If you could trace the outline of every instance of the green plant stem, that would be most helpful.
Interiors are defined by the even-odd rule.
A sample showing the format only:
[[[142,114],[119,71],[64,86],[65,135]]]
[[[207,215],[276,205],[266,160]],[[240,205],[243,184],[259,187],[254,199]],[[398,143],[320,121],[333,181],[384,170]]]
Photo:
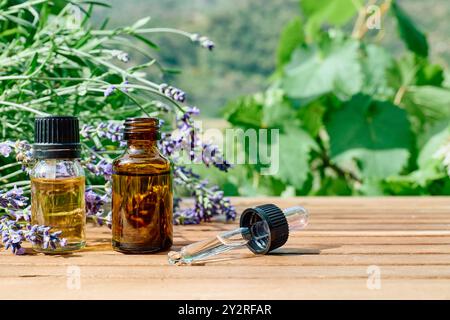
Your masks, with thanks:
[[[0,101],[0,105],[5,105],[9,106],[22,110],[37,114],[37,115],[42,116],[47,116],[50,114],[43,112],[39,111],[29,107],[22,105],[6,101]]]
[[[18,170],[5,176],[0,177],[0,181],[5,182],[9,179],[13,177],[17,176],[25,172],[21,170]]]
[[[4,184],[2,187],[6,189],[16,186],[25,186],[30,185],[30,181],[28,180],[23,180],[25,181],[20,181]]]
[[[163,33],[168,33],[175,34],[183,36],[190,38],[192,35],[192,33],[172,28],[144,28],[142,29],[137,29],[132,31],[131,34],[140,34]],[[123,29],[111,30],[93,30],[90,32],[94,35],[108,35],[110,36],[120,34],[130,34],[130,32],[125,28],[121,28]]]
[[[13,167],[18,165],[22,165],[21,164],[20,162],[16,162],[8,164],[7,164],[3,166],[0,167],[0,171]]]

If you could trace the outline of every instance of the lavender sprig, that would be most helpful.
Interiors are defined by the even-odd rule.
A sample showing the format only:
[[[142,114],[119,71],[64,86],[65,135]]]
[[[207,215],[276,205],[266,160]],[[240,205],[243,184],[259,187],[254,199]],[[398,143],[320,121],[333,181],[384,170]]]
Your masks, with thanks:
[[[101,159],[100,161],[96,162],[95,163],[96,158],[97,157],[93,156],[88,160],[90,161],[85,161],[84,164],[87,170],[88,170],[92,173],[97,176],[103,176],[108,182],[111,178],[111,176],[113,172],[112,168],[112,164],[105,159]]]
[[[19,188],[15,187],[13,189],[6,192],[2,191],[0,191],[0,208],[7,209],[11,209],[17,210],[26,206],[28,199],[27,197],[23,196],[23,190]]]
[[[91,140],[95,137],[101,138],[105,138],[110,140],[113,142],[123,142],[123,131],[122,133],[123,125],[113,121],[109,121],[107,122],[99,122],[96,126],[90,125],[84,125],[81,129],[81,134],[83,138]]]
[[[191,35],[190,38],[192,42],[200,44],[200,46],[207,49],[211,51],[215,48],[215,43],[207,37],[206,36],[202,36],[198,34],[195,33]]]
[[[9,143],[7,142],[2,142],[4,143],[0,143],[0,155],[2,155],[4,157],[9,157],[9,156],[12,151],[12,149]]]
[[[106,224],[109,227],[111,227],[111,212],[109,212],[105,215],[104,205],[110,200],[107,194],[103,195],[103,196],[96,193],[90,188],[88,188],[85,193],[86,213],[87,217],[93,220],[95,224],[101,226]]]
[[[234,206],[231,205],[229,199],[225,198],[222,190],[221,192],[217,186],[208,187],[208,180],[200,180],[200,177],[191,170],[183,166],[176,166],[174,170],[174,180],[176,184],[185,186],[187,190],[192,190],[192,194],[195,204],[193,210],[182,210],[174,215],[175,223],[179,223],[187,221],[189,223],[197,221],[210,221],[213,216],[220,215],[224,215],[227,221],[236,219],[236,212]]]
[[[8,158],[11,154],[15,154],[16,160],[22,164],[22,170],[29,172],[34,163],[32,148],[31,144],[26,141],[22,140],[21,142],[20,140],[15,142],[11,141],[5,141],[0,144],[0,155]]]
[[[165,83],[159,85],[159,92],[172,99],[179,102],[184,103],[186,99],[186,93],[183,91],[179,89],[169,85]]]
[[[51,228],[47,226],[32,225],[28,223],[24,225],[11,219],[7,216],[0,217],[0,226],[1,240],[6,250],[10,249],[14,254],[19,255],[24,254],[25,250],[22,246],[23,241],[27,241],[44,249],[50,248],[55,249],[58,247],[63,247],[67,244],[66,239],[60,237],[62,231],[50,232]]]

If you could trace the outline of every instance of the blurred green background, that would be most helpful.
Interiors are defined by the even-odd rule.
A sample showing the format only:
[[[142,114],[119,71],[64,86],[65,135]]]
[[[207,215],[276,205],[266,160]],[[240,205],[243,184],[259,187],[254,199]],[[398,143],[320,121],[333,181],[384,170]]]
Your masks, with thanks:
[[[110,0],[113,9],[97,9],[95,19],[99,22],[108,15],[111,27],[130,25],[141,17],[151,16],[150,26],[172,27],[209,36],[216,44],[216,49],[212,54],[204,50],[200,50],[185,39],[170,35],[151,37],[161,46],[157,55],[165,65],[182,70],[182,74],[166,77],[167,81],[173,83],[189,93],[189,103],[201,107],[203,117],[220,117],[223,108],[228,101],[237,97],[265,89],[269,83],[268,78],[274,73],[276,61],[276,52],[281,32],[286,23],[299,14],[299,0],[293,0],[163,0]],[[398,2],[420,28],[425,31],[431,44],[430,53],[433,62],[448,66],[450,62],[450,43],[449,39],[450,29],[450,2],[446,0],[402,0]],[[397,34],[390,20],[385,27],[386,33],[383,39],[383,45],[394,52],[401,52],[403,46],[396,40]],[[134,56],[139,62],[143,57]]]

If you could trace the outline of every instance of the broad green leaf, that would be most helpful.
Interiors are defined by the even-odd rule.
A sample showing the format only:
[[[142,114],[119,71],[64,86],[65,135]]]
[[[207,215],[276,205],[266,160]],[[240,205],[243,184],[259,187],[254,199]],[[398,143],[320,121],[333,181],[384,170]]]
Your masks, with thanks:
[[[326,127],[330,138],[330,149],[332,159],[341,166],[360,172],[363,178],[384,178],[394,174],[398,174],[406,165],[410,154],[409,151],[412,146],[412,137],[406,112],[389,102],[372,100],[370,96],[356,95],[341,108],[330,112],[326,123]]]
[[[379,101],[374,101],[371,97],[363,95],[356,95],[340,109],[330,112],[326,126],[330,137],[331,153],[333,157],[351,149],[358,149],[362,148],[372,150],[395,149],[400,148],[409,149],[412,141],[409,123],[406,112],[398,107],[389,102]]]
[[[309,39],[312,39],[319,30],[322,25],[325,24],[336,26],[342,26],[349,22],[355,15],[362,4],[360,0],[336,0],[332,1],[328,0],[301,0],[300,5],[303,13],[308,19],[305,28]]]
[[[225,110],[225,116],[230,123],[237,126],[245,128],[275,128],[283,130],[284,127],[289,126],[298,126],[299,122],[296,118],[294,110],[284,98],[284,94],[283,91],[277,88],[269,88],[266,92],[254,94],[253,96],[246,97],[239,99],[235,102],[230,103]]]
[[[292,21],[288,23],[284,29],[281,34],[277,51],[277,66],[281,67],[289,61],[291,57],[293,51],[300,45],[304,42],[304,38],[303,25],[300,17],[295,17]]]
[[[417,72],[416,79],[416,85],[422,86],[426,85],[439,86],[439,87],[443,84],[444,78],[444,71],[442,66],[435,64],[431,64],[428,59],[424,59],[422,66]]]
[[[325,177],[321,182],[320,188],[314,194],[314,195],[321,196],[333,196],[337,195],[342,196],[348,196],[352,195],[352,190],[348,183],[345,179],[341,178],[337,178]]]
[[[309,163],[310,157],[310,150],[318,148],[315,142],[307,132],[299,128],[291,127],[293,128],[286,129],[285,133],[280,134],[279,141],[279,170],[276,176],[284,182],[295,187],[297,189],[301,189],[308,178],[310,171]]]
[[[299,48],[293,54],[291,62],[285,68],[285,75],[281,82],[281,86],[289,97],[303,99],[316,97],[320,95],[334,91],[337,95],[350,96],[360,91],[363,81],[362,77],[361,66],[358,60],[359,52],[359,42],[351,40],[344,41],[333,41],[320,49],[311,47],[307,48]]]
[[[314,101],[314,102],[306,106],[299,109],[298,112],[298,116],[302,123],[302,127],[306,129],[312,137],[316,137],[319,133],[320,130],[323,126],[323,116],[327,108],[321,101]]]
[[[404,104],[412,115],[416,116],[423,122],[432,120],[433,121],[445,118],[450,118],[450,89],[431,86],[409,86],[407,89],[402,100]]]
[[[441,160],[436,158],[436,154],[441,147],[450,139],[450,125],[448,125],[439,131],[429,138],[426,144],[422,147],[420,152],[418,158],[417,162],[419,169],[424,169],[429,167],[441,165]],[[441,127],[441,123],[437,125]]]
[[[235,126],[246,128],[260,128],[262,118],[263,114],[262,109],[262,105],[256,102],[253,96],[246,97],[242,97],[235,101],[229,103],[225,109],[224,114],[225,119]]]
[[[264,94],[259,96],[259,102],[263,107],[262,119],[261,128],[279,128],[281,129],[287,126],[295,125],[295,121],[296,119],[294,110],[289,103],[285,100],[284,96],[284,92],[280,89],[276,88],[269,88]]]
[[[393,90],[389,87],[387,77],[387,72],[393,66],[393,62],[392,58],[384,48],[371,44],[370,44],[365,47],[365,55],[362,61],[362,68],[364,76],[364,82],[362,90],[366,94],[379,97],[385,97],[394,94]]]
[[[421,56],[428,56],[428,52],[429,48],[426,36],[418,29],[410,17],[406,13],[397,3],[396,1],[393,1],[392,6],[393,13],[397,20],[399,32],[401,37],[404,41],[409,50],[410,50]]]
[[[362,148],[354,149],[346,151],[333,159],[339,166],[350,171],[358,172],[363,180],[375,180],[386,178],[400,173],[407,163],[410,155],[409,149],[384,149],[374,150]],[[369,184],[377,183],[373,181]]]

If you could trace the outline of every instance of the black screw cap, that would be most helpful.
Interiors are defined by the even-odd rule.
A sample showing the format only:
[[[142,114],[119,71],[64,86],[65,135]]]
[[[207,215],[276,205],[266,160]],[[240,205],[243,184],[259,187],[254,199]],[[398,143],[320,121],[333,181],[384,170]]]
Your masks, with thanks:
[[[81,157],[81,149],[79,127],[79,121],[77,117],[69,116],[50,116],[46,117],[39,117],[35,118],[35,139],[33,147],[34,157],[37,159],[75,159]]]
[[[265,254],[282,246],[287,242],[289,235],[289,228],[287,220],[282,210],[277,206],[273,204],[265,204],[257,207],[245,209],[240,218],[240,226],[249,228],[254,224],[260,221],[264,221],[267,223],[270,230],[270,236],[265,240],[252,240],[248,242],[249,249],[256,254]]]

